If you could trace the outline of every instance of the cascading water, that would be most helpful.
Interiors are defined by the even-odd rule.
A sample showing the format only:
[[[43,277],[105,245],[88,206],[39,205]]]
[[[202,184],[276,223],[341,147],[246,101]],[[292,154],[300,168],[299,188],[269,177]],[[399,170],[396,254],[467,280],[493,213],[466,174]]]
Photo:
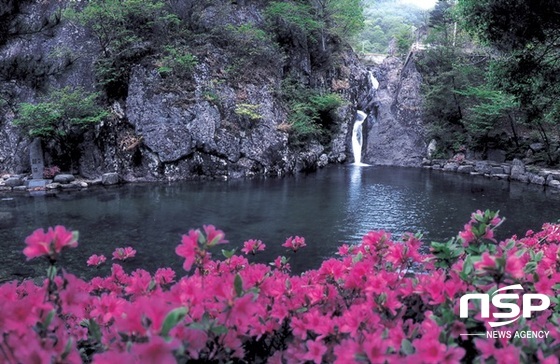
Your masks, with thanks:
[[[354,159],[354,164],[358,165],[362,165],[361,160],[363,137],[362,128],[363,130],[363,123],[367,117],[367,114],[360,110],[358,110],[355,122],[353,127],[352,138],[352,148]]]
[[[373,90],[373,92],[378,89],[379,85],[379,83],[378,81],[373,74],[373,72],[372,71],[368,71],[369,79],[371,86]]]
[[[352,148],[354,159],[354,165],[359,165],[364,166],[368,164],[361,163],[361,158],[363,143],[363,124],[368,116],[364,111],[358,110],[356,118],[354,123],[352,135]],[[369,70],[368,74],[368,78],[370,85],[370,93],[373,98],[375,93],[379,86],[379,82],[374,76],[373,72]]]

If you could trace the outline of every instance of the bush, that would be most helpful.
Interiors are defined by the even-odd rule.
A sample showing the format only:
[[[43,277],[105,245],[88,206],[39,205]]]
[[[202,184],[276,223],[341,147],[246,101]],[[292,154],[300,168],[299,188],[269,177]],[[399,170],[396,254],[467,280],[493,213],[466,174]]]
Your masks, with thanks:
[[[288,122],[291,126],[291,130],[296,143],[303,142],[310,138],[326,139],[327,144],[334,123],[333,121],[334,117],[331,113],[344,102],[340,95],[333,93],[329,93],[321,94],[314,90],[296,91],[294,99],[290,104],[290,114],[288,118]]]
[[[163,75],[172,74],[180,79],[184,79],[191,76],[197,64],[197,58],[188,51],[187,47],[183,46],[165,46],[165,56],[160,60],[159,65],[158,72]]]
[[[13,120],[14,125],[20,126],[30,137],[39,137],[49,141],[53,141],[60,150],[59,163],[65,169],[69,168],[69,163],[77,162],[78,156],[76,155],[78,151],[79,138],[87,128],[96,125],[108,116],[108,112],[96,102],[98,93],[89,93],[79,88],[75,89],[67,88],[53,90],[46,95],[37,103],[21,103],[18,109],[17,118]]]
[[[9,362],[29,362],[32,357],[44,362],[159,362],[164,363],[193,361],[216,362],[362,362],[377,363],[384,362],[453,363],[461,361],[492,362],[556,362],[560,340],[558,325],[560,301],[558,297],[560,225],[546,223],[540,233],[528,232],[524,238],[513,237],[498,243],[494,238],[494,229],[502,222],[496,213],[476,211],[459,236],[447,242],[432,244],[431,253],[421,253],[420,237],[407,234],[400,240],[393,240],[388,232],[380,231],[367,233],[360,245],[339,247],[339,258],[327,258],[320,267],[297,276],[289,273],[289,257],[279,257],[269,266],[249,263],[246,257],[235,255],[235,250],[222,250],[225,260],[213,260],[207,249],[226,243],[223,232],[210,226],[184,234],[175,252],[185,260],[183,266],[189,275],[177,279],[173,270],[163,268],[152,274],[141,269],[127,274],[120,264],[113,264],[111,276],[95,278],[87,282],[59,269],[56,261],[65,248],[77,246],[77,235],[60,226],[44,231],[40,229],[27,238],[24,253],[28,259],[46,257],[51,264],[44,285],[36,286],[31,280],[0,285],[0,357]],[[478,315],[481,306],[468,304],[468,317],[459,317],[459,305],[465,293],[495,293],[496,289],[506,287],[515,290],[519,283],[527,291],[548,295],[551,304],[548,309],[534,310],[531,318],[522,318],[493,331],[491,319]],[[292,254],[301,254],[306,240],[291,236],[283,245]],[[266,248],[258,239],[244,242],[243,253],[252,255]],[[114,259],[132,259],[137,251],[129,247],[116,249]],[[548,335],[529,339],[518,337],[520,333],[543,331]],[[105,256],[93,255],[87,265],[96,266],[106,261]],[[512,312],[516,306],[509,300],[501,306]]]

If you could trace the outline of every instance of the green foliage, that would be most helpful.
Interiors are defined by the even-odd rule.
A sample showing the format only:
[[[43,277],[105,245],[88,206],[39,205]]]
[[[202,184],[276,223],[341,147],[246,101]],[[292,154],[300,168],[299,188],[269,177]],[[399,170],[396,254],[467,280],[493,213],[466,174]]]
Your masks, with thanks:
[[[393,39],[397,40],[399,54],[407,53],[413,40],[413,34],[415,30],[421,28],[425,22],[425,11],[413,5],[400,2],[392,1],[365,1],[364,8],[364,13],[365,17],[364,28],[357,34],[353,40],[354,48],[362,52],[379,53],[387,53],[390,44]]]
[[[305,141],[311,138],[330,138],[329,132],[332,131],[333,121],[332,111],[341,106],[344,102],[340,95],[333,93],[320,93],[314,90],[299,88],[288,82],[286,88],[290,92],[285,94],[289,99],[290,111],[288,119],[288,123],[291,127],[293,137],[293,141],[297,144]]]
[[[289,39],[294,39],[300,43],[304,41],[313,44],[320,44],[318,51],[326,52],[327,48],[327,43],[332,39],[338,38],[348,40],[355,35],[363,28],[364,20],[362,3],[358,0],[312,0],[308,1],[278,2],[270,2],[265,12],[270,24],[283,42]]]
[[[69,88],[65,88],[60,90],[55,90],[51,92],[40,102],[35,104],[29,103],[24,103],[20,104],[18,112],[18,117],[14,120],[14,124],[23,128],[32,137],[42,137],[46,139],[61,139],[65,138],[76,129],[81,130],[91,125],[95,125],[105,118],[108,114],[105,110],[96,103],[97,93],[87,93],[81,89],[73,90]]]
[[[160,0],[91,0],[84,6],[77,4],[68,8],[65,13],[65,17],[90,29],[97,39],[101,50],[101,56],[96,65],[96,72],[99,82],[104,86],[111,97],[126,97],[128,81],[131,67],[137,61],[159,49],[167,40],[170,35],[179,25],[179,19],[165,9],[165,2]]]
[[[197,58],[193,54],[189,53],[186,46],[180,46],[176,47],[168,45],[164,47],[165,55],[159,62],[158,72],[163,75],[167,75],[171,74],[181,79],[186,78],[192,74],[197,64]]]
[[[234,109],[235,114],[243,118],[246,118],[254,122],[262,119],[262,115],[259,113],[260,105],[251,104],[243,103],[239,103],[241,104],[237,104],[235,110]]]
[[[462,24],[471,34],[482,40],[485,44],[498,50],[489,68],[489,82],[496,88],[515,97],[519,102],[519,106],[525,117],[526,126],[537,130],[543,143],[545,144],[549,164],[558,163],[552,152],[553,141],[560,138],[557,131],[558,120],[560,116],[556,101],[560,96],[560,19],[557,15],[560,11],[560,3],[553,0],[545,0],[537,2],[530,2],[518,0],[484,0],[480,1],[459,0],[458,10],[464,20]]]
[[[275,29],[281,36],[283,32],[287,35],[291,33],[300,33],[306,38],[313,39],[313,33],[320,29],[321,25],[312,15],[312,9],[310,5],[298,2],[272,2],[266,7],[265,14],[271,23],[272,22]]]
[[[253,78],[259,76],[254,71],[258,69],[276,73],[281,69],[284,58],[284,54],[273,39],[271,34],[251,23],[244,23],[237,25],[230,24],[218,26],[212,30],[214,41],[232,55],[233,60],[229,65],[227,71],[230,76],[237,79],[246,78]]]
[[[88,93],[81,89],[64,88],[59,90],[53,90],[38,103],[20,103],[18,110],[17,117],[14,121],[15,125],[20,126],[30,137],[39,137],[54,141],[61,150],[62,161],[57,163],[66,169],[70,164],[76,162],[78,138],[86,129],[101,122],[104,118],[108,116],[108,112],[96,102],[98,95],[94,93]]]

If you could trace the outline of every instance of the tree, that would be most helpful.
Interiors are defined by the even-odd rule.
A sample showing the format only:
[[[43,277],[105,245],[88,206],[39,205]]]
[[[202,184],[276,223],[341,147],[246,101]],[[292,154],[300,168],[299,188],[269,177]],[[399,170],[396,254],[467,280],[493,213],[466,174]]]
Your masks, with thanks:
[[[274,25],[277,32],[281,34],[287,30],[291,32],[295,31],[300,34],[304,34],[308,40],[315,41],[319,40],[320,46],[320,50],[324,52],[327,50],[327,42],[329,38],[336,37],[347,40],[359,32],[363,27],[364,20],[363,9],[359,0],[308,0],[306,1],[282,2],[273,2],[268,5],[266,12]]]
[[[128,80],[132,65],[148,55],[153,53],[167,43],[172,29],[179,25],[179,18],[167,11],[164,2],[160,0],[90,0],[85,6],[77,5],[68,9],[65,13],[66,17],[90,29],[97,39],[101,52],[101,56],[96,62],[96,73],[99,81],[106,89],[108,95],[115,98],[126,97],[128,90]]]
[[[59,151],[56,162],[61,168],[71,169],[74,163],[78,163],[79,155],[78,145],[85,130],[99,123],[108,116],[108,112],[96,102],[98,95],[94,93],[88,93],[81,89],[72,89],[68,88],[52,91],[37,103],[20,103],[14,124],[21,127],[30,137],[39,137],[47,141],[52,141]]]
[[[537,130],[546,147],[546,153],[550,164],[556,163],[558,157],[553,154],[554,139],[558,139],[557,127],[560,116],[556,101],[560,98],[560,15],[560,2],[553,0],[526,1],[522,0],[459,0],[459,10],[464,20],[464,27],[474,35],[500,52],[496,56],[490,69],[490,82],[498,88],[515,96],[526,116],[527,125]],[[550,132],[555,134],[552,138]]]

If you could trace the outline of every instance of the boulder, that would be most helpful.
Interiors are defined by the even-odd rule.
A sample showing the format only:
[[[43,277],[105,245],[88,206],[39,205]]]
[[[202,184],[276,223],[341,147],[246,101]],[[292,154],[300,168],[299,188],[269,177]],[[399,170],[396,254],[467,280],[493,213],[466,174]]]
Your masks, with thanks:
[[[12,187],[20,186],[24,183],[22,178],[18,176],[13,176],[11,177],[10,177],[4,182],[5,186]]]
[[[522,161],[518,159],[514,159],[512,163],[512,165],[510,175],[511,179],[514,180],[523,182],[527,182],[529,178],[528,177],[525,173],[526,172],[525,165]]]
[[[547,182],[548,187],[549,186],[553,188],[560,189],[560,181],[553,179]]]
[[[54,183],[67,184],[72,182],[76,179],[75,178],[72,174],[59,174],[55,176],[53,180]]]
[[[471,173],[475,171],[474,166],[470,165],[462,165],[457,168],[457,172],[460,173],[470,174]]]
[[[104,185],[115,185],[119,183],[120,181],[120,177],[118,173],[114,172],[109,172],[111,173],[106,173],[102,175],[102,182],[100,182]]]
[[[501,167],[494,166],[496,167],[491,167],[490,172],[491,176],[492,175],[504,174],[504,169]]]
[[[475,162],[475,171],[483,174],[487,174],[491,172],[491,169],[492,167],[488,162],[484,161],[479,161]]]
[[[454,172],[458,170],[459,166],[457,163],[453,162],[449,162],[444,165],[443,170],[446,171]]]
[[[489,149],[487,153],[487,159],[493,161],[500,163],[501,163],[505,162],[506,158],[506,153],[504,150],[498,149]]]
[[[529,174],[529,179],[530,183],[541,185],[544,185],[546,180],[545,179],[544,177],[537,175],[533,174]]]

